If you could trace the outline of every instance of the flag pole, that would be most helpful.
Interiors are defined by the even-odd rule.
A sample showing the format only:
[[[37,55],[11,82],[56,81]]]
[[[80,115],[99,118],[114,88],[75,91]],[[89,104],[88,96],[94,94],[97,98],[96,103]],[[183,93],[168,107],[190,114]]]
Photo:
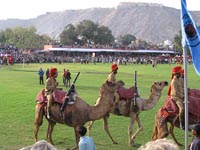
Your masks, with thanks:
[[[183,59],[184,57],[184,97],[185,113],[185,150],[188,150],[188,102],[189,104],[188,97],[188,84],[187,69],[187,48],[183,48],[183,52],[184,56]]]
[[[200,50],[200,33],[198,28],[187,9],[186,4],[186,0],[181,0],[181,18],[182,36],[182,42],[184,57],[184,92],[185,116],[185,149],[187,150],[188,148],[188,131],[189,127],[188,122],[188,106],[189,102],[188,93],[188,88],[187,65],[187,51],[186,47],[189,48],[192,56],[193,64],[196,72],[200,77],[200,58],[199,60],[200,53],[199,48]]]

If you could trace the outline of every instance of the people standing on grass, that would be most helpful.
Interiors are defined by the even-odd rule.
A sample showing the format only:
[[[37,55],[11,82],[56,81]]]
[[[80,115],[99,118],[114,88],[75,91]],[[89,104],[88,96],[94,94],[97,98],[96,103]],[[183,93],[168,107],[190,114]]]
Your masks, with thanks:
[[[50,76],[49,68],[47,68],[46,73],[46,81]]]
[[[68,87],[70,87],[71,83],[70,85],[71,75],[71,74],[69,70],[70,69],[67,69],[66,74],[66,87],[70,86]]]
[[[64,86],[66,86],[66,77],[67,73],[66,69],[63,69],[62,77]]]
[[[44,85],[44,72],[42,68],[40,68],[38,72],[39,78],[39,83],[40,85]]]

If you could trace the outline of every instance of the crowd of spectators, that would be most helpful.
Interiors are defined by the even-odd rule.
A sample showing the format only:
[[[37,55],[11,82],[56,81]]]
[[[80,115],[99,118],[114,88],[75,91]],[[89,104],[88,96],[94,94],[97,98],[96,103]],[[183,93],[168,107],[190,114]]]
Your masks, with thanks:
[[[121,53],[119,54],[115,53],[111,54],[105,53],[100,54],[97,53],[95,57],[91,56],[93,55],[89,53],[75,53],[75,52],[70,54],[70,55],[65,53],[64,55],[60,53],[59,54],[51,53],[40,53],[24,54],[12,55],[12,63],[27,63],[25,64],[34,63],[63,63],[67,62],[74,63],[79,63],[83,64],[94,63],[94,64],[99,63],[111,63],[115,61],[116,62],[120,65],[135,64],[152,64],[156,66],[156,64],[164,64],[169,63],[167,64],[176,63],[182,64],[183,62],[183,58],[179,56],[175,56],[165,55],[162,54],[154,56],[145,54],[137,55],[132,55],[125,53]],[[10,64],[10,62],[4,60],[6,56],[5,55],[0,57],[0,63],[2,64],[6,62],[8,63],[6,64]],[[188,59],[188,62],[191,63],[191,59]]]

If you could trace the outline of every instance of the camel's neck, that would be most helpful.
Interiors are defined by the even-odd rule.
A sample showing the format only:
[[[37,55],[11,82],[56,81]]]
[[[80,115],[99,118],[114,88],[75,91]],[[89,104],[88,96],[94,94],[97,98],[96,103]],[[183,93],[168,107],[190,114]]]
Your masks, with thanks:
[[[95,106],[91,106],[89,113],[89,120],[96,120],[100,119],[108,114],[111,106],[112,97],[108,96],[102,96],[98,98],[96,102]]]
[[[143,111],[148,110],[149,110],[153,108],[153,106],[154,108],[161,96],[161,92],[156,92],[158,93],[151,93],[150,97],[148,99],[144,100],[143,101],[143,105],[142,110],[145,110]]]

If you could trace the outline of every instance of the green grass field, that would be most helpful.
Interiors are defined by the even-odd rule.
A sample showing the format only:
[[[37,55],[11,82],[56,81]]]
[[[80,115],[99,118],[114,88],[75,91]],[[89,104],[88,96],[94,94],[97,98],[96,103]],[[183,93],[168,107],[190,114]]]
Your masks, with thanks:
[[[64,68],[69,69],[72,74],[72,80],[80,70],[80,75],[76,83],[76,88],[78,93],[81,98],[91,105],[93,106],[99,94],[99,88],[106,78],[110,70],[110,64],[77,64],[65,63],[63,64],[31,64],[27,65],[17,64],[7,67],[1,65],[0,72],[0,145],[0,149],[5,150],[17,150],[23,147],[34,144],[34,139],[33,130],[34,124],[35,104],[36,106],[35,98],[37,94],[44,86],[39,85],[37,70],[41,67],[45,70],[52,67],[57,67],[59,71],[58,81],[63,90],[68,90],[63,86],[62,79],[62,72]],[[163,90],[161,99],[156,106],[152,110],[141,112],[140,116],[143,123],[144,129],[135,140],[136,147],[128,147],[128,138],[127,131],[129,123],[129,117],[122,117],[111,115],[109,121],[109,125],[112,136],[118,143],[117,145],[113,145],[106,134],[103,129],[103,121],[101,120],[96,121],[92,129],[92,137],[94,140],[98,150],[136,150],[141,145],[151,140],[152,132],[153,131],[154,117],[155,112],[159,109],[167,95],[168,86]],[[176,65],[161,64],[154,68],[150,65],[136,65],[133,64],[125,66],[119,66],[119,69],[117,79],[125,82],[127,88],[134,84],[134,71],[137,70],[137,81],[138,89],[142,98],[149,98],[151,84],[155,81],[160,81],[165,80],[170,82],[171,74],[171,68]],[[68,147],[73,147],[75,144],[74,129],[64,125],[56,124],[53,134],[53,138],[55,145],[59,150],[63,150]],[[196,74],[192,65],[188,65],[188,87],[193,88],[199,88],[200,79]],[[46,139],[47,121],[44,119],[43,125],[41,127],[39,133],[39,140]],[[175,128],[175,134],[179,142],[184,143],[185,139],[184,131]],[[134,130],[137,126],[135,123]],[[184,150],[184,146],[180,148]],[[190,132],[190,139],[192,137]]]

